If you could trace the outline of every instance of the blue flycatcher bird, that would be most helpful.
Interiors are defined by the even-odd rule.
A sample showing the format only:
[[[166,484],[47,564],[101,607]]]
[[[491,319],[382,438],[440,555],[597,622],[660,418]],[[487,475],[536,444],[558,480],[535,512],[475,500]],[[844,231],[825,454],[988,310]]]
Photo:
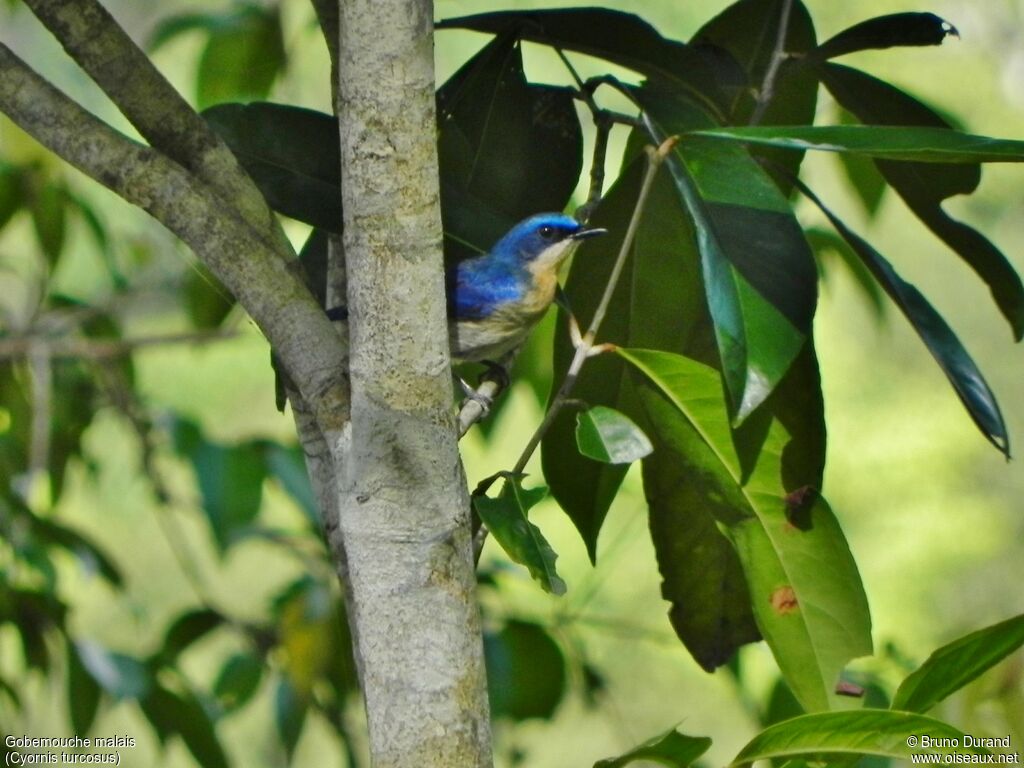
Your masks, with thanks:
[[[486,253],[460,262],[446,270],[450,349],[454,361],[493,361],[522,343],[552,303],[556,293],[559,267],[583,239],[604,234],[607,230],[585,227],[570,217],[556,213],[541,213],[526,219],[515,226]]]

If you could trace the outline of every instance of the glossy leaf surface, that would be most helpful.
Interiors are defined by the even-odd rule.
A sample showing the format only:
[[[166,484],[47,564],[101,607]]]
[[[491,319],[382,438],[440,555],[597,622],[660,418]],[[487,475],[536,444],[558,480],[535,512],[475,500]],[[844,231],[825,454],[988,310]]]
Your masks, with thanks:
[[[711,739],[706,737],[695,737],[687,736],[674,729],[662,735],[655,737],[634,749],[618,757],[601,760],[594,764],[594,768],[621,768],[637,761],[653,762],[672,768],[684,768],[693,764],[711,745]]]
[[[842,31],[820,45],[814,53],[815,58],[827,59],[869,49],[882,49],[899,46],[927,46],[940,45],[948,35],[958,36],[957,30],[948,22],[933,13],[921,12],[905,12],[870,18]]]
[[[862,710],[858,711],[820,713],[796,718],[768,727],[747,744],[733,760],[730,766],[746,766],[760,759],[814,757],[829,755],[874,755],[909,761],[914,754],[956,754],[962,756],[986,754],[986,750],[979,748],[925,748],[908,746],[908,740],[919,739],[923,735],[936,739],[953,739],[957,744],[963,741],[963,732],[943,722],[919,715],[885,710]]]
[[[661,352],[633,349],[618,352],[643,374],[644,401],[652,425],[664,424],[663,415],[676,409],[707,446],[703,454],[692,453],[704,472],[693,466],[688,474],[706,484],[704,492],[710,511],[727,530],[743,566],[758,627],[769,644],[789,685],[805,709],[813,712],[841,705],[834,692],[841,670],[849,660],[871,652],[870,617],[859,575],[841,530],[819,491],[820,485],[807,483],[817,472],[807,466],[807,455],[815,455],[814,438],[788,432],[785,423],[790,417],[782,404],[777,418],[765,413],[734,432],[722,401],[720,376],[715,370],[682,356]]]
[[[627,416],[611,408],[598,406],[578,414],[576,432],[578,448],[582,454],[595,460],[613,464],[628,464],[649,455],[653,450],[651,442],[640,428]]]
[[[527,567],[531,575],[547,592],[557,595],[565,594],[566,585],[556,572],[555,563],[557,556],[537,526],[529,521],[527,512],[547,495],[546,488],[523,489],[518,480],[507,478],[497,499],[479,495],[473,495],[473,506],[482,521],[512,560]]]
[[[892,701],[891,709],[922,713],[926,712],[951,694],[959,690],[1024,645],[1024,614],[967,635],[937,650],[916,670],[901,683]]]
[[[919,291],[900,277],[885,258],[866,241],[850,229],[837,217],[802,183],[800,188],[825,214],[833,226],[858,255],[875,278],[908,319],[947,377],[972,419],[988,440],[1005,455],[1009,456],[1009,436],[997,401],[979,369],[950,327]]]
[[[881,160],[875,162],[882,175],[920,220],[967,263],[987,284],[999,308],[1010,324],[1016,339],[1024,338],[1024,284],[1014,268],[1001,251],[982,233],[948,215],[942,208],[943,201],[957,194],[969,194],[977,188],[981,178],[980,164],[938,165]],[[909,125],[949,129],[949,122],[933,110],[905,92],[855,69],[829,63],[820,68],[819,75],[837,102],[864,123],[870,125]]]

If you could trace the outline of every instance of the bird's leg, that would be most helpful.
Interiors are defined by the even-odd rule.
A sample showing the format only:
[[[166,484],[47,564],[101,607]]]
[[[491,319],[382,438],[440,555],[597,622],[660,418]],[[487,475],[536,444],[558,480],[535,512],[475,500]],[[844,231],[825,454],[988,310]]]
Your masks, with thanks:
[[[479,404],[482,410],[482,418],[486,418],[489,414],[490,409],[493,404],[493,398],[481,392],[474,388],[460,376],[456,377],[467,400],[471,400]]]

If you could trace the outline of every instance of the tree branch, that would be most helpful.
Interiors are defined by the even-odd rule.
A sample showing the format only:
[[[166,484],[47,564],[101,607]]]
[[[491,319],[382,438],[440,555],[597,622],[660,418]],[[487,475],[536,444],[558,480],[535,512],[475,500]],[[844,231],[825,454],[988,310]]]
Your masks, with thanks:
[[[180,166],[155,150],[134,142],[100,121],[37,74],[4,45],[0,44],[0,109],[19,126],[66,161],[132,203],[144,209],[185,242],[237,298],[260,327],[315,410],[322,428],[340,432],[347,417],[348,383],[335,363],[343,356],[344,348],[322,309],[279,252],[242,220],[236,210]]]
[[[220,197],[239,209],[244,220],[287,253],[289,246],[279,224],[267,206],[261,194],[224,143],[170,84],[97,0],[25,0],[26,4],[62,45],[68,53],[102,89],[131,123],[150,144],[203,180]]]

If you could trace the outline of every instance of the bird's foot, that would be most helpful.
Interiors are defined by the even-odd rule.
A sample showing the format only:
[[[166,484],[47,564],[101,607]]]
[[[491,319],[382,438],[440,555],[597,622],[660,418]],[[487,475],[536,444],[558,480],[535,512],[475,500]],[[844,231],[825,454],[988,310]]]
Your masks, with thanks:
[[[508,369],[500,363],[486,359],[479,362],[488,369],[480,376],[478,384],[482,384],[485,379],[490,379],[494,381],[498,384],[500,390],[504,390],[508,388],[510,384],[510,375]]]
[[[488,416],[494,401],[491,396],[474,388],[461,377],[457,377],[460,386],[467,399],[478,403],[482,411],[482,419]]]

